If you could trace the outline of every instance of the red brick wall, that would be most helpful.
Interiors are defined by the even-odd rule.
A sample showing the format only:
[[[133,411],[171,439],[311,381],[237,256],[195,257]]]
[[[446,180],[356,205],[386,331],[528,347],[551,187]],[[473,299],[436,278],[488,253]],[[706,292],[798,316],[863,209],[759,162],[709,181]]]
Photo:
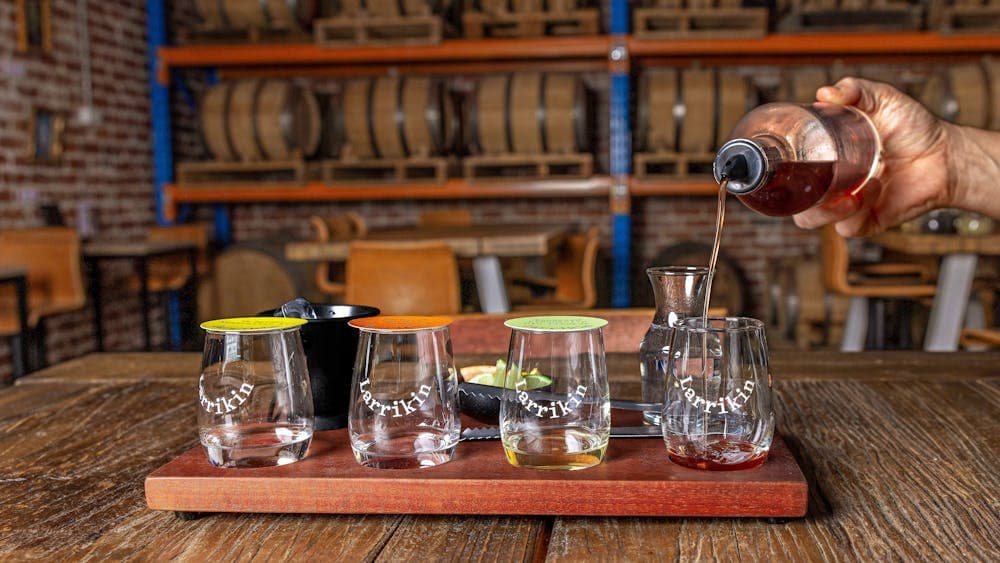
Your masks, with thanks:
[[[52,53],[16,53],[16,2],[0,2],[0,124],[0,228],[16,228],[42,225],[39,204],[57,204],[70,226],[78,225],[78,209],[88,205],[94,212],[95,236],[132,239],[143,238],[146,228],[155,221],[148,90],[145,4],[144,0],[88,1],[88,12],[94,104],[102,118],[92,125],[82,125],[73,116],[82,103],[79,42],[75,0],[52,0]],[[106,269],[106,344],[110,350],[140,346],[141,326],[135,296],[125,290],[121,278],[129,273],[125,266]],[[65,151],[62,161],[54,164],[30,163],[24,156],[33,106],[41,106],[68,116],[63,140]],[[88,353],[94,346],[90,309],[52,317],[46,321],[49,363]],[[0,339],[0,380],[10,371],[10,357],[7,339]],[[172,8],[176,20],[191,20],[192,10],[182,1]],[[159,318],[153,320],[157,338],[162,339]]]

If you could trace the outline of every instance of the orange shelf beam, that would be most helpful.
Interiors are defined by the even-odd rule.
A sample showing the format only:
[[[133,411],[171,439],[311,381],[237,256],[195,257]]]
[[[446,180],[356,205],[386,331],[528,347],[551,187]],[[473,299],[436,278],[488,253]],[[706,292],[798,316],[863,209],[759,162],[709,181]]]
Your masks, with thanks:
[[[611,179],[606,176],[596,176],[588,179],[572,180],[507,181],[489,180],[470,184],[462,179],[452,179],[443,184],[382,184],[341,186],[312,182],[303,185],[291,184],[271,184],[237,185],[224,187],[208,186],[185,186],[170,184],[164,187],[168,209],[184,203],[218,203],[336,201],[411,199],[429,200],[438,199],[483,199],[516,197],[527,198],[566,198],[606,196],[610,193]]]
[[[282,44],[161,47],[158,52],[160,82],[168,81],[170,69],[179,67],[274,66],[290,65],[311,66],[385,63],[412,63],[474,61],[482,61],[607,58],[611,45],[612,37],[598,36],[495,39],[468,39],[448,40],[436,45],[396,47],[321,48],[312,44]]]
[[[628,41],[629,54],[633,57],[664,56],[688,56],[833,55],[864,54],[868,55],[914,53],[980,53],[1000,52],[1000,34],[947,36],[935,33],[844,33],[776,34],[757,39],[725,39],[647,40],[631,37]]]
[[[646,180],[631,179],[629,186],[631,197],[692,195],[703,196],[718,195],[719,185],[711,179],[707,178],[682,179]]]

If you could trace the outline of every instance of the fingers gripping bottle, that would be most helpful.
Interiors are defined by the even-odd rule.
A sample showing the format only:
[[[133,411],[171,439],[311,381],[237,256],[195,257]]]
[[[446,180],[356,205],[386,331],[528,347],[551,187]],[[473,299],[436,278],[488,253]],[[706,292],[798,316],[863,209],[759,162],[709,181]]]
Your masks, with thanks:
[[[775,103],[762,105],[749,112],[737,123],[728,141],[718,150],[713,166],[715,178],[718,182],[728,179],[727,190],[749,207],[765,215],[776,216],[789,216],[836,198],[857,196],[867,182],[881,171],[881,142],[872,122],[864,113],[850,106],[818,102],[810,105]]]

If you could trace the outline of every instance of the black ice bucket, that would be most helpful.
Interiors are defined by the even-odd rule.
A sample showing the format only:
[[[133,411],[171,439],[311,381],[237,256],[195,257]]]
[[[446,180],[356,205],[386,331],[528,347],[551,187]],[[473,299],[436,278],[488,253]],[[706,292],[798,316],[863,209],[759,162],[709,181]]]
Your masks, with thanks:
[[[346,427],[352,376],[360,332],[347,323],[354,319],[375,316],[381,312],[375,307],[356,305],[328,305],[312,304],[318,318],[307,320],[300,330],[310,378],[315,418],[314,430],[326,430]],[[264,311],[261,316],[274,316],[279,310]]]

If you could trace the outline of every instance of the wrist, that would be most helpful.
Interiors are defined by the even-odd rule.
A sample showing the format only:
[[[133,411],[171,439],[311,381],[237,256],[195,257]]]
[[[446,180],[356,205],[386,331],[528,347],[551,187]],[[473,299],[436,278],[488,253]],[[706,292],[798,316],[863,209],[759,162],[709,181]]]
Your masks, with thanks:
[[[944,123],[944,144],[946,157],[947,185],[942,206],[953,207],[986,214],[996,217],[1000,214],[1000,199],[995,189],[996,182],[1000,179],[1000,133]]]

